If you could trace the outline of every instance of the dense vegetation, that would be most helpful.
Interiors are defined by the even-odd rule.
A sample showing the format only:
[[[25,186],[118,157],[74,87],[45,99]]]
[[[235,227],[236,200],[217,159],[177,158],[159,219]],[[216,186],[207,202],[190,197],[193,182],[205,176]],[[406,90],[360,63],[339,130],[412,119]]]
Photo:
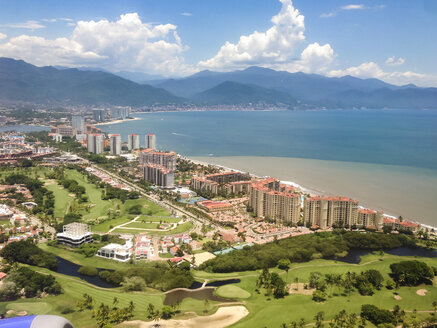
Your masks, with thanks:
[[[16,184],[20,184],[24,185],[28,188],[32,195],[35,201],[38,205],[32,209],[34,214],[42,212],[52,216],[54,209],[55,199],[52,192],[43,187],[44,183],[38,180],[39,179],[34,179],[22,174],[13,174],[6,177],[5,184],[12,185]]]
[[[14,242],[6,245],[0,252],[0,256],[5,259],[9,263],[15,263],[15,262],[43,267],[53,270],[57,270],[57,261],[56,256],[50,253],[44,251],[39,248],[34,244],[32,240],[29,239],[24,241]]]
[[[434,277],[434,273],[433,269],[424,262],[416,261],[402,261],[402,262],[390,264],[390,268],[392,272],[391,276],[398,285],[416,286],[422,283],[430,283]]]
[[[192,284],[194,280],[189,268],[181,267],[182,268],[169,266],[167,263],[156,262],[151,265],[140,265],[137,267],[124,270],[109,271],[105,270],[99,273],[99,277],[111,284],[116,285],[122,285],[127,289],[133,290],[138,289],[125,286],[132,284],[136,285],[140,284],[138,279],[136,280],[132,280],[133,277],[139,277],[144,281],[144,285],[150,287],[166,291],[175,288],[181,288],[179,287],[188,288]]]
[[[275,267],[280,259],[288,259],[293,262],[303,262],[318,258],[332,258],[338,256],[345,255],[350,248],[379,249],[393,248],[403,246],[414,246],[414,240],[408,236],[402,235],[390,235],[374,233],[362,233],[341,231],[332,233],[324,232],[285,239],[262,245],[257,245],[234,251],[224,255],[219,256],[202,264],[199,269],[211,272],[225,272],[244,271],[260,269],[266,267]]]
[[[368,304],[364,304],[361,308],[361,317],[371,322],[375,325],[377,326],[381,324],[394,324],[395,322],[395,318],[392,312],[388,310],[382,309],[380,309],[374,305]]]
[[[21,294],[21,290],[23,290],[25,296],[29,298],[34,297],[43,293],[57,295],[62,292],[62,288],[52,275],[47,275],[38,273],[27,267],[20,267],[17,269],[10,270],[8,275],[0,289],[0,300],[3,301],[18,298]]]

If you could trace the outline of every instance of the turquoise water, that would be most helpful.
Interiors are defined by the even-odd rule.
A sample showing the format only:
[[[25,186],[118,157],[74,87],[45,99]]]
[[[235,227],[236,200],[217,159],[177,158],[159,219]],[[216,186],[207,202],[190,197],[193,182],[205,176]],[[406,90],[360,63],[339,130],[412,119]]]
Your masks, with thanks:
[[[329,111],[285,111],[275,112],[271,111],[231,112],[222,111],[204,112],[179,112],[144,114],[135,115],[143,120],[129,121],[122,123],[102,126],[103,131],[121,134],[126,142],[129,133],[153,133],[157,135],[158,146],[163,149],[172,149],[186,156],[267,156],[300,158],[399,165],[432,169],[437,169],[437,111],[411,110],[331,110]]]

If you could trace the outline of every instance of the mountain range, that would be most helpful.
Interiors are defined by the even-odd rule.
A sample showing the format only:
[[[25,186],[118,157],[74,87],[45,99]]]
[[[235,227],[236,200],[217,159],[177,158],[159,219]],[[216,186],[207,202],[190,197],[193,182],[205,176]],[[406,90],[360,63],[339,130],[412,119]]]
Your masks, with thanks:
[[[71,104],[144,106],[174,104],[198,105],[202,106],[219,105],[281,105],[288,108],[426,108],[437,108],[437,88],[421,88],[411,84],[404,86],[396,86],[377,79],[362,79],[350,76],[338,77],[328,77],[316,74],[292,73],[253,66],[246,69],[229,72],[202,71],[185,78],[149,80],[155,77],[146,74],[129,72],[119,72],[114,74],[95,68],[38,67],[19,60],[0,58],[0,100],[33,102],[40,103],[67,103]],[[143,83],[137,83],[144,80],[148,80]]]

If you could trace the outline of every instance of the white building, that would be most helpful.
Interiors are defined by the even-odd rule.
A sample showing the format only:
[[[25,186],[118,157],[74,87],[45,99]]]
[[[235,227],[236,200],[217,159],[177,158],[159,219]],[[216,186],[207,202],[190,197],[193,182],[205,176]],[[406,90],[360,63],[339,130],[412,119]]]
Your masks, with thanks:
[[[138,134],[130,134],[128,137],[128,148],[129,150],[138,149],[140,148],[140,139]]]
[[[145,137],[145,146],[146,150],[147,148],[152,149],[156,149],[156,136],[153,134],[147,134]]]
[[[8,220],[12,217],[14,213],[10,210],[8,206],[4,204],[0,204],[0,220]]]
[[[112,134],[114,135],[110,135],[110,153],[113,155],[120,155],[121,151],[121,136],[118,134]]]
[[[72,127],[77,131],[75,132],[80,134],[86,132],[85,124],[85,120],[84,116],[80,115],[72,115]]]
[[[55,133],[53,134],[52,135],[52,139],[56,142],[62,142],[62,140],[63,136],[61,134]]]
[[[76,222],[74,222],[63,226],[63,232],[57,234],[57,239],[59,243],[67,245],[73,247],[77,247],[85,243],[92,243],[93,241],[92,235],[90,229],[88,225]]]
[[[96,255],[100,257],[117,260],[117,261],[124,262],[128,262],[132,255],[132,240],[130,239],[126,239],[126,244],[122,245],[114,243],[109,244],[99,249]]]
[[[103,143],[103,136],[100,134],[88,134],[87,137],[87,146],[88,152],[96,154],[100,154],[103,153],[103,148],[104,150]]]

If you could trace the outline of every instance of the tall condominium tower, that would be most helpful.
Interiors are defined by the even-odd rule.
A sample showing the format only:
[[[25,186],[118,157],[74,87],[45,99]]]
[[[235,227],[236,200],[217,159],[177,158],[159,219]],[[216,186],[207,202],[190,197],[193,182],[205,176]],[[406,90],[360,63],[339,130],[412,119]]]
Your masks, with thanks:
[[[100,154],[103,153],[103,148],[104,150],[103,143],[103,135],[99,134],[88,134],[87,137],[87,146],[88,152],[96,154]]]
[[[113,155],[120,155],[121,153],[121,136],[118,134],[112,134],[114,135],[110,135],[110,153]]]
[[[105,121],[105,111],[102,109],[93,109],[93,120],[97,122],[101,122]]]
[[[140,148],[140,142],[139,135],[137,134],[130,134],[128,137],[128,148],[129,150],[138,149]]]
[[[86,132],[85,124],[85,120],[84,116],[80,115],[72,115],[72,128],[75,129],[77,134],[81,134]]]
[[[147,134],[145,137],[145,147],[148,148],[152,149],[156,149],[156,136],[153,134]]]

